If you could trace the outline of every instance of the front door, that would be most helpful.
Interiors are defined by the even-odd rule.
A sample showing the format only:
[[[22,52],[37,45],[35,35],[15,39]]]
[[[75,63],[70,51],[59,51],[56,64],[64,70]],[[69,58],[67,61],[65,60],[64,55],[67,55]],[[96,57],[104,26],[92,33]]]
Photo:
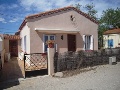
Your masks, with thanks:
[[[76,35],[69,34],[67,35],[68,43],[68,51],[76,51]]]
[[[17,57],[18,55],[18,41],[16,40],[9,40],[9,50],[12,58],[13,57]]]

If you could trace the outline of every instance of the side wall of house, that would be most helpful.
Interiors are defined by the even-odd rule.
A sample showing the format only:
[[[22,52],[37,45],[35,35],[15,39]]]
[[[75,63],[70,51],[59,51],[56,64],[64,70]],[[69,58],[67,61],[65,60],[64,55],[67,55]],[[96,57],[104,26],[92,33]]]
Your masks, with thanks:
[[[20,47],[21,45],[21,49],[23,52],[30,53],[30,30],[28,26],[27,27],[27,22],[26,24],[23,28],[20,33],[21,40],[18,41],[19,46],[18,44],[19,50],[20,52]],[[25,39],[26,37],[26,41]],[[26,50],[25,51],[25,49],[26,49]]]
[[[109,48],[110,48],[110,47],[108,47],[108,40],[114,39],[113,40],[113,47],[111,47],[112,48],[120,47],[120,45],[118,45],[120,42],[120,34],[110,34],[108,35],[103,35],[104,39],[104,48]]]
[[[18,40],[18,53],[21,52],[22,47],[21,46],[21,40]]]
[[[75,23],[74,21],[75,25],[73,26],[77,27],[75,28],[81,31],[79,33],[81,34],[77,34],[77,38],[78,36],[77,41],[77,48],[78,46],[77,50],[83,50],[84,45],[83,36],[84,35],[93,35],[93,50],[98,50],[98,25],[93,22],[87,18],[82,15],[81,15],[76,12],[75,13],[74,11],[73,16],[75,16]]]
[[[77,51],[79,50],[83,50],[84,45],[83,36],[84,35],[93,35],[94,43],[93,47],[94,50],[98,50],[98,33],[97,31],[98,25],[93,22],[82,15],[81,15],[75,11],[73,10],[69,10],[71,11],[64,11],[57,13],[53,14],[40,17],[32,19],[28,19],[28,27],[30,27],[30,51],[35,53],[39,52],[43,52],[43,35],[46,34],[55,34],[56,36],[56,40],[58,45],[58,49],[61,53],[62,52],[69,50],[66,48],[68,48],[67,41],[67,34],[61,33],[61,35],[59,32],[59,34],[52,32],[52,28],[53,29],[60,29],[64,31],[74,31],[79,30],[78,34],[77,32],[76,35],[76,42],[77,40],[76,45]],[[36,31],[35,32],[35,28],[44,28],[51,29],[51,31],[48,33],[40,33]],[[61,41],[60,36],[63,34],[64,35],[64,39],[65,40]],[[75,20],[73,21],[71,21],[71,16],[72,14],[75,18]]]
[[[0,43],[1,45],[0,46],[1,50],[0,48],[1,53],[0,54],[1,54],[2,66],[3,68],[4,62],[5,51],[4,46],[4,40],[3,35],[0,35]]]
[[[8,39],[4,39],[4,44],[5,52],[8,53],[9,53],[9,40]]]

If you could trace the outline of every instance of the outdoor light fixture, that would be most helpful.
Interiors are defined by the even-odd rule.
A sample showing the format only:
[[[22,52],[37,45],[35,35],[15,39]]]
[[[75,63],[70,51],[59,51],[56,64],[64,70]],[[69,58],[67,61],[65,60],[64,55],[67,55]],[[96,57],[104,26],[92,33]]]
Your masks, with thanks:
[[[63,35],[61,35],[61,39],[63,40]]]

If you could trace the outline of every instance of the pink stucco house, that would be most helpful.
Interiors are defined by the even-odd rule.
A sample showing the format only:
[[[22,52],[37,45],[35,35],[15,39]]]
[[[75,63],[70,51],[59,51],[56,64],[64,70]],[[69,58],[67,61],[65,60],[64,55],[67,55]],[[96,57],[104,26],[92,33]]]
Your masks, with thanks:
[[[62,53],[68,51],[88,50],[98,50],[98,31],[97,33],[98,26],[98,22],[93,19],[86,14],[79,10],[74,7],[69,6],[67,7],[61,8],[49,11],[36,14],[32,15],[26,16],[20,27],[18,32],[15,33],[19,35],[20,35],[21,40],[18,42],[19,46],[19,47],[18,51],[20,52],[22,48],[22,51],[28,53],[43,53],[47,52],[47,48],[48,46],[46,43],[47,40],[55,40],[54,47],[56,51]]]

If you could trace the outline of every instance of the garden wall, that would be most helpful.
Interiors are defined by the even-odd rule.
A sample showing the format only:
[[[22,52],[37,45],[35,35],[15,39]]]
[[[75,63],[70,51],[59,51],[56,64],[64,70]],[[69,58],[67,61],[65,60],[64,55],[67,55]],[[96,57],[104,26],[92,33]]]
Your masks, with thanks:
[[[120,51],[120,48],[115,48],[111,49],[106,49],[95,51],[85,51],[71,52],[59,53],[55,53],[54,58],[54,62],[55,72],[59,72],[69,70],[73,70],[87,67],[92,66],[99,65],[108,64],[109,62],[109,57],[114,56],[116,56],[116,60],[119,61],[120,61],[120,53],[119,55]]]

